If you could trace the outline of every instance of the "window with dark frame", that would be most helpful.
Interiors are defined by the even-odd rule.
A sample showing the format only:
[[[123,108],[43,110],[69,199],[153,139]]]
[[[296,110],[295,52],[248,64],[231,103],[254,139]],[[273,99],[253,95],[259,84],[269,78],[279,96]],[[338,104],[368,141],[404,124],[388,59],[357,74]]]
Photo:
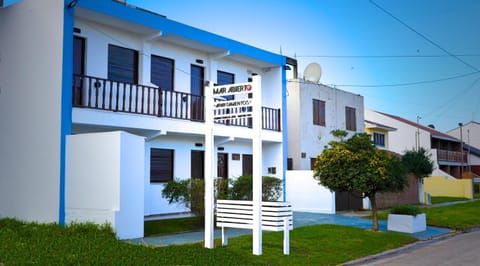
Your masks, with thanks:
[[[223,85],[230,84],[234,84],[235,80],[235,77],[233,73],[230,73],[218,70],[217,73],[217,85]],[[233,100],[234,98],[233,94],[228,96],[222,96],[227,100]]]
[[[324,126],[326,125],[325,118],[325,102],[320,100],[314,99],[313,100],[313,124],[316,125]]]
[[[345,107],[346,128],[346,130],[354,131],[358,130],[356,128],[356,109],[354,108],[349,107]]]
[[[151,55],[151,83],[152,83],[164,90],[169,90],[174,91],[174,60],[172,59],[155,55]]]
[[[108,79],[111,80],[136,84],[138,83],[138,51],[110,44],[109,43],[108,50]]]
[[[373,140],[375,145],[379,147],[385,147],[385,134],[377,132],[374,132],[373,135]]]
[[[150,153],[150,183],[164,183],[173,180],[174,166],[173,168],[174,160],[174,150],[170,149],[151,148]]]

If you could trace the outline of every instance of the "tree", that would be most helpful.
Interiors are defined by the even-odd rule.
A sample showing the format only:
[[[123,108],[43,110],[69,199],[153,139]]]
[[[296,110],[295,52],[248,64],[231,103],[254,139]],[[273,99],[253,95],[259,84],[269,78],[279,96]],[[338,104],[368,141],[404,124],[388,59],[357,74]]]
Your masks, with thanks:
[[[371,201],[373,219],[372,230],[378,232],[378,222],[376,198],[375,197],[377,192],[397,192],[402,190],[407,184],[407,180],[401,163],[399,158],[382,150],[376,149],[369,135],[365,134],[357,134],[344,141],[338,142],[334,141],[330,142],[328,147],[324,149],[322,153],[318,155],[314,169],[314,178],[322,185],[328,187],[331,191],[357,193],[361,194],[363,198],[367,198]]]
[[[430,158],[430,154],[428,154],[426,150],[422,147],[417,150],[412,150],[406,151],[402,158],[402,163],[407,173],[413,174],[416,178],[421,179],[426,177],[430,175],[433,171],[434,166],[433,162]]]

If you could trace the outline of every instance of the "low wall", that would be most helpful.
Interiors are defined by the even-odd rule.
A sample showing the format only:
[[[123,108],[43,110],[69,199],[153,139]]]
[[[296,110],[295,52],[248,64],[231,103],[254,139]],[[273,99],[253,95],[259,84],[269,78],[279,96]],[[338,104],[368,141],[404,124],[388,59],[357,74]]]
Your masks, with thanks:
[[[417,178],[410,174],[407,178],[409,185],[401,192],[394,193],[390,192],[384,193],[378,193],[376,197],[377,204],[377,208],[385,208],[397,205],[415,204],[419,204],[418,182]]]
[[[108,223],[113,227],[119,239],[126,239],[143,237],[144,217],[144,189],[143,185],[144,169],[144,138],[122,132],[109,132],[105,133],[98,133],[71,135],[67,137],[66,176],[66,223],[77,222],[92,222],[98,224]]]
[[[424,191],[432,196],[462,197],[470,199],[473,199],[473,185],[471,179],[457,179],[453,180],[451,179],[447,179],[441,176],[433,176],[424,179]]]
[[[318,184],[318,182],[313,177],[313,171],[303,170],[294,170],[290,171],[286,171],[286,201],[290,202],[294,211],[311,212],[333,214],[335,213],[335,193],[333,193],[327,188]]]

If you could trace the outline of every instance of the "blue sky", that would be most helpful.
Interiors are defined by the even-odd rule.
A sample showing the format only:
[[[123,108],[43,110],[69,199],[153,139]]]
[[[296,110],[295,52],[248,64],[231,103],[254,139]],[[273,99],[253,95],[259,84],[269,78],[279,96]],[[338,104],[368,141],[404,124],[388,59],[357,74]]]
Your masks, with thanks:
[[[309,62],[318,62],[322,67],[322,83],[359,94],[364,96],[366,108],[393,114],[415,121],[419,115],[423,125],[433,124],[438,130],[445,131],[457,127],[459,122],[480,121],[480,35],[477,30],[480,25],[480,0],[373,0],[253,0],[231,1],[207,0],[127,0],[128,3],[154,11],[176,21],[224,36],[270,51],[297,58],[300,74]]]

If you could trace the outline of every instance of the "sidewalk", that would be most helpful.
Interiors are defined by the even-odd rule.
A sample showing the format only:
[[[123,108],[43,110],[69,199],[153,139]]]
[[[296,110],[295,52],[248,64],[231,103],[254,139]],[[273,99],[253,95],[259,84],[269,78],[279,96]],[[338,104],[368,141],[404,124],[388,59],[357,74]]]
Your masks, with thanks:
[[[293,216],[294,220],[294,228],[311,225],[320,224],[333,224],[357,227],[367,229],[372,228],[372,220],[351,216],[301,212],[294,212]],[[200,242],[204,240],[204,234],[203,230],[198,232],[190,232],[164,236],[155,236],[129,240],[131,242],[158,246],[175,245],[190,243]],[[451,229],[440,228],[428,226],[426,231],[409,235],[413,236],[420,240],[425,240],[440,236],[451,232]],[[251,230],[245,229],[228,229],[227,232],[228,238],[244,235],[251,234]],[[387,225],[387,221],[379,221],[379,231],[386,231]],[[215,230],[215,238],[221,238],[221,234],[220,230]]]

